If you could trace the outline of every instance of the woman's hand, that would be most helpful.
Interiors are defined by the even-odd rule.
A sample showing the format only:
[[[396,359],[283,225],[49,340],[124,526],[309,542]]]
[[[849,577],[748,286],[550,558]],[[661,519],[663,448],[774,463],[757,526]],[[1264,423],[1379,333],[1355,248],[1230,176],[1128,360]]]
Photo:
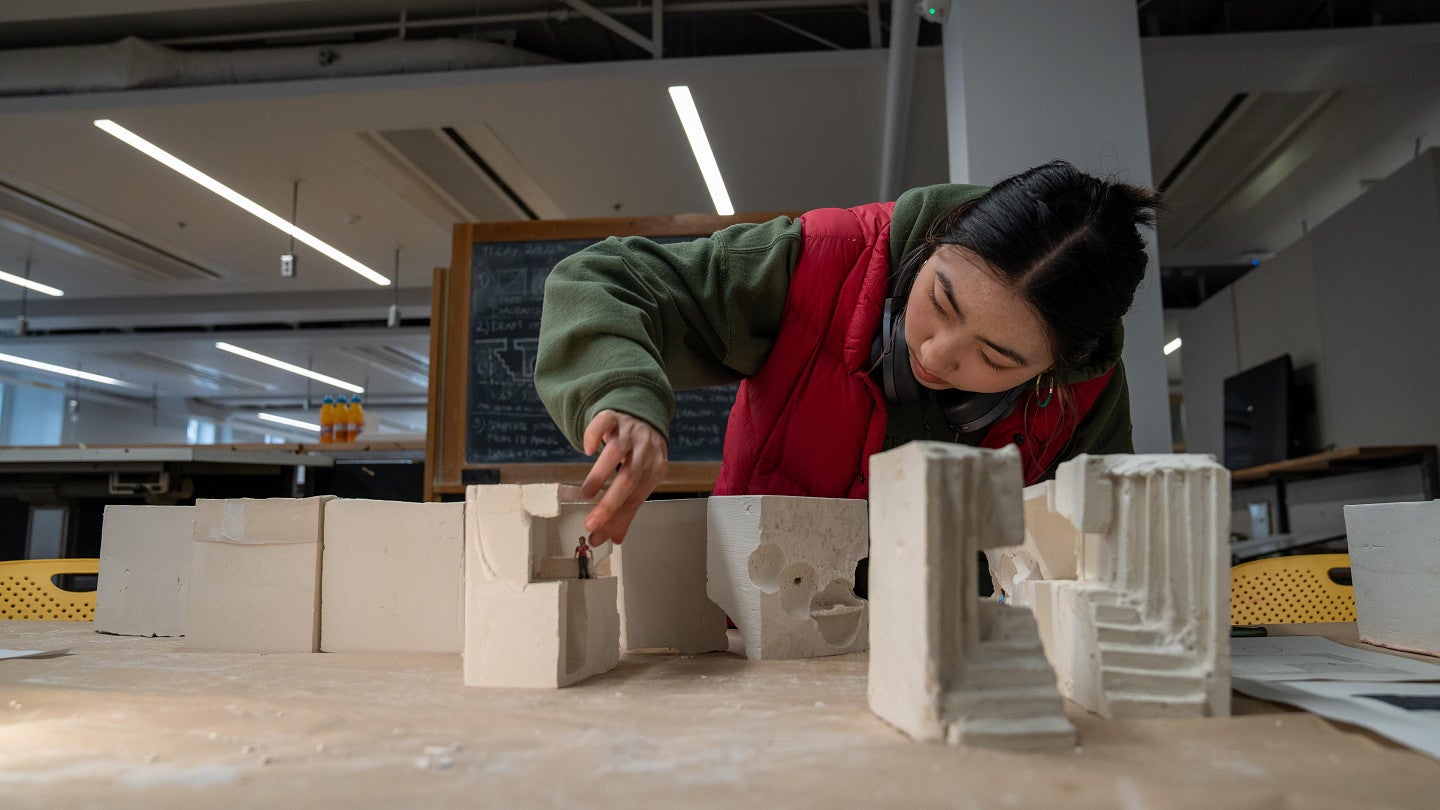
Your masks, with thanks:
[[[618,544],[622,542],[635,515],[642,504],[666,476],[668,471],[668,442],[657,430],[646,422],[631,415],[606,409],[596,414],[584,433],[584,452],[593,455],[604,446],[583,485],[582,494],[587,498],[594,498],[613,473],[614,479],[601,500],[586,516],[584,527],[590,534],[589,543],[592,547],[611,539]]]

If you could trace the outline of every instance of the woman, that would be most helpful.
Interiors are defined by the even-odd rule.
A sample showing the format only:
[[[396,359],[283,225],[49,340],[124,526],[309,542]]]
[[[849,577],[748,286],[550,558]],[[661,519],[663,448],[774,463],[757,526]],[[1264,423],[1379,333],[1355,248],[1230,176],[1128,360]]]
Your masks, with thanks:
[[[716,494],[777,494],[863,498],[867,495],[866,462],[872,453],[921,438],[990,447],[1019,444],[1027,484],[1052,476],[1057,464],[1080,453],[1133,453],[1120,323],[1146,270],[1141,225],[1151,225],[1159,196],[1150,190],[1097,179],[1058,160],[1008,178],[992,188],[946,185],[909,190],[895,202],[807,212],[799,218],[733,226],[696,242],[663,245],[641,238],[608,239],[560,262],[547,281],[535,378],[539,394],[562,431],[588,455],[600,453],[582,488],[589,498],[615,478],[584,524],[592,544],[622,540],[636,511],[667,473],[667,431],[677,389],[743,381],[730,417]]]

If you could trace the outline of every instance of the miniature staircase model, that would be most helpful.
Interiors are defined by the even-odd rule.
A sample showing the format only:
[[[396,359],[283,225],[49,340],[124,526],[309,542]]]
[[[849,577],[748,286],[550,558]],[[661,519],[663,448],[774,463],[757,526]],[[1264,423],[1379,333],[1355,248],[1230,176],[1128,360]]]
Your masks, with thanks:
[[[1144,621],[1138,609],[1131,606],[1091,601],[1091,618],[1096,634],[1101,686],[1107,710],[1101,713],[1111,717],[1152,717],[1164,715],[1191,716],[1205,713],[1207,678],[1200,666],[1204,663],[1195,651],[1178,642],[1166,642],[1172,630],[1160,621]]]
[[[1062,692],[1088,709],[1108,717],[1224,715],[1229,713],[1228,650],[1228,577],[1225,569],[1228,505],[1228,474],[1205,456],[1083,456],[1063,465],[1057,481],[1065,492],[1056,498],[1058,508],[1081,532],[1076,581],[1054,580],[1039,586],[1054,595],[1042,601],[1057,612],[1067,610],[1075,621],[1069,642],[1090,644],[1092,655],[1067,654],[1059,628],[1052,623],[1051,640]]]
[[[934,442],[914,442],[871,457],[870,565],[871,655],[867,689],[870,707],[881,718],[916,740],[1017,749],[1054,749],[1073,745],[1076,732],[1066,717],[1052,666],[1046,660],[1031,610],[979,597],[975,566],[981,545],[1018,546],[1024,537],[1020,459],[1017,449],[987,450]]]
[[[1028,608],[1006,605],[985,598],[979,601],[979,643],[973,647],[962,664],[967,691],[946,695],[948,715],[967,718],[963,725],[949,726],[947,743],[1007,747],[1022,733],[1027,736],[1026,746],[1044,748],[1070,744],[1076,736],[1073,728],[1063,715],[1063,706],[1055,685],[1055,672],[1045,657],[1033,616]]]

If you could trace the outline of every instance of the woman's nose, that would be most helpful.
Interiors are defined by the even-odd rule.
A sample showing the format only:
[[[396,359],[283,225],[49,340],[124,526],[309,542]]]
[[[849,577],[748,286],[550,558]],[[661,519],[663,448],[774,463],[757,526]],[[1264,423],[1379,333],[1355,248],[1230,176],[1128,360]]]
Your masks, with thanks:
[[[948,337],[942,334],[937,334],[927,341],[923,347],[921,361],[925,368],[933,373],[942,373],[953,371],[958,365],[960,354],[960,340],[954,336]]]

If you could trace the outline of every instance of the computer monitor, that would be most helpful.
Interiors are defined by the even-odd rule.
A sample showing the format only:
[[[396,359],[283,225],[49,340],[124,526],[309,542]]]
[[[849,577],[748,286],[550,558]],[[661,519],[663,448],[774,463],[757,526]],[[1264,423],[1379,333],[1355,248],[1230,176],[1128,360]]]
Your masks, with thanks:
[[[1224,466],[1236,470],[1289,459],[1293,444],[1292,399],[1294,375],[1290,356],[1286,354],[1225,379],[1223,388]]]

